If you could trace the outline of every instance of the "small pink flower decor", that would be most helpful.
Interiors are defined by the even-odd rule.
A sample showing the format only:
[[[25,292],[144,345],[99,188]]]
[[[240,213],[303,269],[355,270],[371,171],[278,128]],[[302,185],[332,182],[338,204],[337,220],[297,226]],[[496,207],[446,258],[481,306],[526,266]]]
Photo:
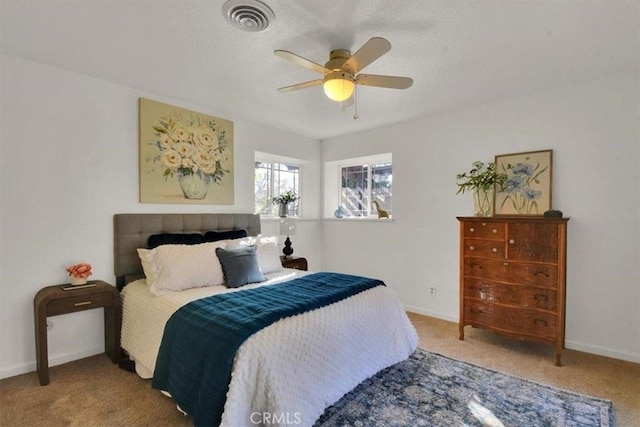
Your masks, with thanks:
[[[87,279],[92,273],[92,268],[91,264],[87,263],[81,263],[65,268],[69,275],[70,284],[75,285],[87,284]]]

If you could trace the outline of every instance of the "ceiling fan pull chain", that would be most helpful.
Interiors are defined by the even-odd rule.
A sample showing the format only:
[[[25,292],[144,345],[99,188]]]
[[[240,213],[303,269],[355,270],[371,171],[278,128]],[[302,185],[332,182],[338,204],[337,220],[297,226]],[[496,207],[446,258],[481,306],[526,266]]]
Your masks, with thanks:
[[[359,85],[356,85],[354,89],[354,95],[353,93],[354,99],[354,114],[353,119],[356,120],[359,118],[357,112],[357,90],[358,92],[357,86]]]

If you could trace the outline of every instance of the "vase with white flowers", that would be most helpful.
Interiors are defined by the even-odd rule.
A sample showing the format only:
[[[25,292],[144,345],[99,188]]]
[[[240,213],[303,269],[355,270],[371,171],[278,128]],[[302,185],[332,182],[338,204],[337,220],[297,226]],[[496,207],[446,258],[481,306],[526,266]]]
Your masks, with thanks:
[[[474,210],[476,216],[493,216],[493,202],[495,191],[503,191],[506,180],[508,175],[497,172],[495,164],[491,162],[486,164],[480,161],[474,161],[470,170],[457,175],[457,180],[458,190],[456,194],[463,193],[468,190],[473,191],[474,201]]]
[[[278,205],[278,212],[279,216],[283,218],[287,216],[289,203],[292,203],[300,199],[298,195],[291,191],[288,191],[284,193],[274,197],[271,199],[273,203]]]

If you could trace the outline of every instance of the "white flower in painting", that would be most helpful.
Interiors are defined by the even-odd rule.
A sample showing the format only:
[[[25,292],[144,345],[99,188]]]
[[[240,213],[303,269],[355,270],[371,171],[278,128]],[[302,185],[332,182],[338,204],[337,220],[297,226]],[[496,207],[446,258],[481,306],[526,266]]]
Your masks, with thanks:
[[[190,130],[180,122],[176,122],[171,131],[171,136],[175,142],[185,142],[190,140],[191,134]]]
[[[198,152],[195,158],[195,162],[202,172],[206,174],[214,174],[216,170],[216,162],[214,157],[212,154],[204,152]]]
[[[186,158],[191,158],[196,154],[196,150],[193,145],[187,142],[180,142],[176,144],[175,145],[173,149],[180,154],[181,157]]]
[[[227,154],[221,154],[221,157],[220,162],[223,169],[229,169],[231,165],[231,159],[229,155]]]
[[[218,148],[218,144],[217,137],[214,131],[204,126],[201,126],[193,130],[193,140],[194,144],[199,150],[208,151],[216,150]]]
[[[178,152],[173,150],[169,149],[162,152],[162,160],[165,166],[170,169],[176,169],[180,167],[182,162],[181,157]]]
[[[159,139],[160,148],[164,150],[169,149],[171,149],[174,144],[174,142],[168,134],[164,133],[160,135],[160,141]]]

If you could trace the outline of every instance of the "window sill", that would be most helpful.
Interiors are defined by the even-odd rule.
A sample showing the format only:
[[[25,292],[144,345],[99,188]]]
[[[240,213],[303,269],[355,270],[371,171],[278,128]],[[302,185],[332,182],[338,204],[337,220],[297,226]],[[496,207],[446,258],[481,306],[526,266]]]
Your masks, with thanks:
[[[279,222],[282,218],[275,216],[265,216],[261,215],[261,221],[266,221]],[[307,217],[302,217],[290,216],[286,218],[292,218],[297,220],[298,221],[315,221],[319,220],[319,218]]]
[[[322,219],[325,221],[352,222],[392,222],[395,220],[392,218],[388,218],[366,217],[350,217],[340,218],[330,217],[326,217]]]
[[[347,217],[343,218],[327,217],[322,218],[314,217],[287,217],[289,218],[293,218],[299,221],[320,221],[318,220],[326,221],[349,222],[394,222],[394,217],[390,218],[364,217]],[[261,216],[261,221],[270,222],[279,222],[283,218],[278,217],[268,216]]]

